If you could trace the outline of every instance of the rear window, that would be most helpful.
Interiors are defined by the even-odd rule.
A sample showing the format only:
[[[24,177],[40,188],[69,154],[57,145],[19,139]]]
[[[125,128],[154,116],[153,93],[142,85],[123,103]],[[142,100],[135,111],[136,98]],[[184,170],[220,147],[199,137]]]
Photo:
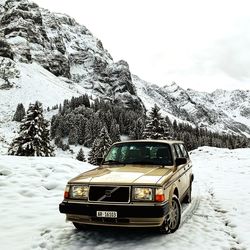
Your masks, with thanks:
[[[176,145],[175,143],[174,147],[176,155],[178,158],[184,157],[181,150],[180,149],[177,143]]]
[[[183,144],[179,144],[180,149],[182,153],[183,157],[188,158],[189,158],[188,152],[187,151]]]

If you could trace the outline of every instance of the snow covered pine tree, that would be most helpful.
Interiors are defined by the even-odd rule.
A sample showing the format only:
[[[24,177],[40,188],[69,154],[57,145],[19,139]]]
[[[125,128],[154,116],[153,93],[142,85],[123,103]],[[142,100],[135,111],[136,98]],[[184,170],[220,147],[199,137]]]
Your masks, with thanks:
[[[112,142],[109,135],[106,127],[104,126],[101,130],[99,135],[95,140],[92,147],[91,151],[90,151],[88,160],[90,164],[96,165],[97,163],[97,158],[99,157],[103,157],[111,146]]]
[[[9,155],[28,156],[54,156],[53,150],[54,150],[50,143],[49,125],[48,121],[44,119],[43,115],[43,111],[42,104],[38,101],[34,104],[30,104],[26,115],[22,121],[20,127],[19,136],[13,140],[8,152]]]
[[[149,117],[146,123],[146,126],[143,133],[143,138],[148,139],[169,139],[171,138],[169,132],[168,126],[161,115],[159,111],[160,111],[160,109],[155,103],[155,105],[151,110],[149,114]]]
[[[135,140],[139,140],[143,138],[143,134],[145,129],[145,122],[143,118],[144,117],[141,117],[136,120],[132,122],[132,125],[130,130],[130,134],[129,134],[131,138],[131,139]]]

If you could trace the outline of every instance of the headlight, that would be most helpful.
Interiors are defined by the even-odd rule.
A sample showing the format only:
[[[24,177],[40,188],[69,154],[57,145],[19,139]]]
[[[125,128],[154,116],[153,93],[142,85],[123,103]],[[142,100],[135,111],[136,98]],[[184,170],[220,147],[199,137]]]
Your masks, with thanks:
[[[71,188],[70,197],[76,199],[87,199],[88,197],[89,188],[88,186],[78,185],[75,185],[71,186]]]
[[[133,190],[133,199],[136,200],[142,200],[149,201],[153,200],[153,189],[151,188],[145,188],[139,187],[135,187]]]

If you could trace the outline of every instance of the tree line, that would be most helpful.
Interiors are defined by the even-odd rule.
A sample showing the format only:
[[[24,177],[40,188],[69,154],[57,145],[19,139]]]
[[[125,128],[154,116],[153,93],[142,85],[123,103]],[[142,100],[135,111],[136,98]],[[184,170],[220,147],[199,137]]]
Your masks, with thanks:
[[[13,120],[21,122],[19,136],[13,142],[9,150],[9,154],[16,155],[27,155],[52,156],[54,150],[50,143],[50,139],[53,139],[56,146],[65,150],[70,149],[70,145],[80,145],[90,147],[91,150],[87,159],[90,163],[95,164],[97,157],[102,157],[113,143],[121,140],[121,135],[125,135],[130,139],[161,139],[168,140],[172,139],[185,141],[184,142],[189,151],[202,146],[209,146],[232,149],[245,147],[249,147],[249,140],[245,137],[238,136],[233,134],[222,134],[193,126],[188,123],[182,123],[175,120],[172,123],[168,116],[162,117],[160,109],[156,104],[147,115],[142,110],[138,111],[124,107],[123,103],[115,102],[99,98],[93,99],[86,95],[77,97],[72,97],[71,100],[66,100],[52,109],[58,108],[58,113],[52,117],[51,121],[50,132],[48,132],[49,124],[43,117],[42,106],[39,102],[30,105],[26,115],[23,104],[18,104]],[[81,148],[77,155],[78,160],[85,161],[86,158]],[[39,145],[45,145],[43,149],[39,149]],[[32,135],[34,141],[32,142]]]

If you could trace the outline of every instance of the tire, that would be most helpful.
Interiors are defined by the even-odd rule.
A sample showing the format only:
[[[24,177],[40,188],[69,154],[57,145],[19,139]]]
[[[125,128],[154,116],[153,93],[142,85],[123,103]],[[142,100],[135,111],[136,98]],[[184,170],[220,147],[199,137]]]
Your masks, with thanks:
[[[172,205],[173,206],[169,207],[169,211],[165,218],[165,219],[161,227],[160,228],[160,233],[164,234],[173,233],[178,229],[181,221],[181,207],[180,202],[177,196],[174,195],[172,198]]]
[[[85,230],[86,228],[87,227],[83,224],[78,223],[74,222],[72,222],[76,229],[79,230]]]
[[[188,189],[188,191],[184,199],[183,198],[183,203],[187,203],[187,204],[191,203],[192,199],[192,183],[190,183],[190,185]]]

